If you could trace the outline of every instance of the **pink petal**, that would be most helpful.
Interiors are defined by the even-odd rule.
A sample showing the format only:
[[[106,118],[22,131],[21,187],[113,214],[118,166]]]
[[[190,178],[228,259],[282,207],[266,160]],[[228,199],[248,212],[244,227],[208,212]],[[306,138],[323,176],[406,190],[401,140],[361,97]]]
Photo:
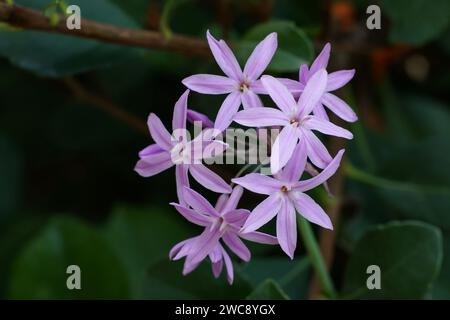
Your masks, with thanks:
[[[287,181],[291,182],[295,182],[299,180],[305,168],[307,160],[307,149],[306,142],[301,138],[295,149],[291,158],[283,169],[280,174],[280,178]]]
[[[278,181],[278,180],[268,176],[256,173],[251,173],[241,177],[232,179],[232,182],[237,184],[241,186],[250,191],[260,194],[270,195],[280,190],[282,186],[282,182]]]
[[[176,186],[177,190],[178,202],[182,205],[186,205],[186,201],[184,199],[184,189],[189,186],[188,169],[188,165],[182,164],[177,164],[176,167],[175,173],[176,179]]]
[[[191,238],[187,239],[178,243],[170,250],[169,255],[170,260],[178,260],[187,255],[188,251],[188,244],[192,242],[194,238]]]
[[[294,97],[299,97],[301,93],[302,93],[304,89],[304,85],[301,83],[297,81],[286,78],[277,78],[288,90]]]
[[[207,94],[224,94],[232,92],[237,90],[238,84],[235,80],[222,76],[206,74],[198,74],[186,78],[182,80],[182,83],[188,88],[196,92]]]
[[[277,217],[277,225],[276,223],[278,241],[283,251],[293,260],[294,252],[296,247],[297,241],[297,230],[295,209],[291,202],[287,199],[283,199],[282,205]]]
[[[167,151],[164,150],[158,153],[148,156],[139,160],[136,165],[134,169],[138,174],[144,177],[149,177],[157,174],[173,166],[170,155]]]
[[[351,69],[353,70],[344,70],[333,72],[329,74],[328,79],[326,90],[328,92],[336,90],[344,86],[353,78],[355,73],[355,69]]]
[[[187,105],[187,101],[190,90],[186,90],[176,103],[174,109],[172,124],[172,129],[173,131],[177,129],[185,129],[186,127]]]
[[[300,83],[305,84],[306,84],[307,80],[309,77],[309,69],[307,65],[302,63],[299,69],[299,79]]]
[[[262,81],[261,80],[257,80],[250,83],[249,88],[250,90],[257,94],[268,94],[267,91],[262,83]]]
[[[258,95],[257,95],[251,90],[245,90],[242,94],[241,96],[242,102],[244,109],[256,108],[263,107],[262,101],[261,100]]]
[[[333,230],[332,222],[328,216],[320,206],[309,196],[301,192],[292,192],[292,196],[294,204],[296,209],[299,213],[301,215],[306,219],[311,222],[319,225],[327,229]]]
[[[282,129],[280,133],[277,137],[272,147],[272,152],[270,160],[271,172],[275,174],[284,167],[291,157],[294,150],[296,146],[299,137],[299,133],[298,129],[290,125],[287,125]]]
[[[179,213],[187,220],[192,223],[197,225],[206,227],[211,225],[212,221],[209,217],[203,214],[175,203],[169,203],[174,206]]]
[[[248,109],[238,112],[235,116],[233,120],[238,123],[245,126],[252,127],[257,127],[278,126],[276,125],[282,126],[289,125],[289,119],[284,113],[277,109],[273,108],[263,107],[265,108],[256,108]]]
[[[220,238],[220,233],[218,228],[206,228],[203,232],[195,241],[192,245],[188,254],[186,258],[186,263],[193,265],[201,262],[204,258],[210,254],[210,253],[218,243]]]
[[[172,136],[167,130],[159,118],[153,113],[152,112],[149,116],[148,121],[147,123],[150,131],[150,133],[153,139],[159,146],[165,150],[170,151],[172,147]]]
[[[229,256],[222,246],[221,245],[221,249],[227,273],[227,279],[230,285],[233,283],[234,275],[233,265],[231,260]]]
[[[353,134],[349,131],[345,129],[335,125],[328,121],[323,120],[313,116],[309,116],[307,120],[303,122],[303,126],[311,130],[316,130],[324,134],[349,139],[353,139]]]
[[[216,209],[216,211],[220,213],[228,200],[229,196],[229,194],[221,194],[218,199],[214,208]]]
[[[229,77],[236,80],[240,80],[242,77],[242,72],[240,67],[234,55],[230,49],[227,45],[223,40],[218,41],[212,36],[208,29],[207,33],[207,37],[209,46],[216,61],[224,73]]]
[[[316,135],[306,128],[301,131],[302,135],[300,139],[304,138],[307,145],[307,153],[309,158],[314,165],[322,169],[326,167],[332,160],[332,158],[328,151],[324,145]]]
[[[222,271],[223,267],[223,261],[221,258],[219,261],[211,263],[212,269],[213,274],[215,278],[218,278],[220,275]]]
[[[139,152],[139,157],[142,158],[154,155],[156,155],[162,152],[167,152],[167,151],[163,149],[157,144],[151,144]]]
[[[240,229],[250,214],[250,211],[246,209],[234,209],[230,211],[225,212],[223,216],[226,222],[233,225],[238,225],[238,229]]]
[[[240,92],[231,92],[226,98],[222,104],[219,110],[215,121],[214,128],[221,132],[228,128],[231,123],[241,104],[241,96]]]
[[[330,121],[327,113],[324,107],[321,103],[320,103],[316,105],[316,106],[313,110],[313,114],[317,117],[326,121]],[[323,97],[322,98],[323,100]]]
[[[321,69],[314,74],[313,74],[306,84],[305,88],[298,101],[299,118],[303,118],[309,114],[317,105],[324,94],[327,81],[327,72],[323,69]]]
[[[272,76],[264,75],[261,80],[265,88],[272,99],[275,103],[284,113],[289,114],[294,113],[297,108],[296,103],[292,95],[286,87],[278,80]]]
[[[189,166],[189,171],[196,181],[197,181],[206,188],[218,193],[231,193],[232,189],[221,177],[208,168],[202,164],[194,164]]]
[[[332,176],[333,176],[339,167],[342,158],[345,151],[344,148],[337,153],[335,157],[324,170],[317,175],[309,179],[302,181],[296,183],[294,189],[302,192],[310,190],[318,186],[328,180]]]
[[[241,186],[237,186],[235,187],[234,187],[229,197],[226,202],[222,208],[221,212],[224,213],[229,212],[227,211],[235,210],[243,194],[243,189]]]
[[[348,104],[338,97],[334,95],[329,93],[325,93],[322,97],[321,102],[340,118],[348,122],[353,122],[357,121],[358,118],[356,114]]]
[[[256,230],[264,225],[272,219],[279,211],[281,206],[282,200],[281,196],[278,193],[274,193],[258,205],[252,212],[242,228],[241,233],[247,233],[252,232]]]
[[[189,109],[187,111],[187,119],[190,123],[195,124],[195,122],[201,122],[202,127],[205,128],[211,128],[215,125],[213,123],[206,115],[196,111]]]
[[[277,47],[277,34],[274,32],[267,36],[256,46],[249,58],[244,68],[244,75],[248,77],[249,79],[254,80],[258,79],[267,67],[276,51]]]
[[[255,231],[247,233],[240,233],[239,236],[244,239],[257,243],[263,244],[274,245],[278,244],[278,241],[276,237],[260,232],[256,231]]]
[[[184,190],[184,198],[188,205],[192,207],[196,212],[211,216],[217,217],[221,216],[219,214],[211,205],[205,198],[195,191],[189,188],[185,187]]]
[[[331,47],[330,43],[326,43],[324,47],[321,52],[314,61],[311,66],[309,70],[309,74],[310,76],[317,72],[318,70],[322,69],[326,69],[327,67],[330,55]]]
[[[229,232],[226,232],[222,237],[223,240],[226,245],[240,258],[244,261],[248,262],[251,258],[251,254],[249,250],[243,242],[239,238],[236,234],[233,234]]]

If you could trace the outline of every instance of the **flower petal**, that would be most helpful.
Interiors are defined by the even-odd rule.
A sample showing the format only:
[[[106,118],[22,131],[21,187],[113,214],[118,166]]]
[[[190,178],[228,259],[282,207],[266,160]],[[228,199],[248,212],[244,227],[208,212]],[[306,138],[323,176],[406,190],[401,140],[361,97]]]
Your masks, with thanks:
[[[196,74],[198,75],[193,75],[182,80],[182,82],[185,86],[191,90],[204,94],[224,94],[229,93],[234,91],[238,89],[238,84],[235,80],[222,76],[206,74]]]
[[[214,124],[206,115],[196,111],[189,109],[187,111],[187,119],[190,123],[195,124],[197,123],[195,122],[200,122],[202,127],[205,128],[213,128]]]
[[[307,144],[307,153],[309,158],[314,165],[322,169],[326,167],[332,160],[332,158],[325,146],[317,136],[308,129],[302,129],[302,135],[300,139],[304,138]]]
[[[272,76],[264,75],[261,80],[265,88],[272,99],[275,103],[284,113],[289,114],[293,113],[297,108],[296,102],[292,95],[286,87],[278,80]]]
[[[311,76],[319,70],[322,69],[326,69],[327,67],[330,55],[331,47],[330,43],[326,43],[320,54],[317,57],[312,64],[309,70],[309,75]]]
[[[189,166],[189,170],[191,174],[194,178],[197,181],[206,188],[218,193],[231,193],[232,189],[221,177],[208,168],[202,164],[194,164]]]
[[[302,63],[299,69],[299,80],[303,85],[306,84],[307,80],[309,77],[309,69],[307,65]]]
[[[295,149],[291,158],[283,169],[280,173],[280,178],[287,181],[291,182],[295,182],[299,180],[305,168],[307,160],[307,147],[306,142],[301,138]]]
[[[218,199],[214,208],[215,208],[216,211],[220,213],[228,200],[228,199],[230,195],[228,194],[221,194]]]
[[[314,74],[313,74],[306,84],[305,88],[298,101],[299,118],[303,118],[311,113],[311,112],[317,105],[324,94],[327,81],[327,72],[323,69],[321,69]]]
[[[176,186],[177,190],[178,202],[182,205],[186,205],[186,202],[184,198],[184,189],[189,186],[188,169],[188,165],[182,164],[177,164],[176,167],[175,173],[176,179]]]
[[[318,118],[314,116],[310,116],[307,120],[303,122],[303,126],[311,130],[316,130],[324,134],[348,139],[352,139],[353,135],[351,132],[332,123]]]
[[[189,238],[178,243],[174,246],[172,248],[169,253],[169,259],[172,260],[178,260],[187,255],[187,254],[189,250],[189,244],[196,238]]]
[[[240,233],[239,236],[244,239],[257,243],[263,244],[274,245],[278,244],[278,238],[261,232],[255,231],[252,232],[246,233]]]
[[[159,118],[153,113],[152,112],[149,116],[148,121],[147,123],[150,131],[150,133],[153,139],[161,148],[165,150],[170,151],[172,147],[172,136],[167,130]]]
[[[309,179],[297,182],[294,187],[296,191],[297,190],[302,192],[310,190],[318,186],[328,180],[332,176],[333,176],[339,167],[342,158],[345,151],[344,148],[337,153],[335,157],[324,170],[317,175]]]
[[[326,121],[330,121],[325,109],[321,102],[315,106],[313,110],[313,114],[317,117]]]
[[[227,211],[223,216],[227,223],[237,226],[238,226],[238,230],[240,229],[250,214],[250,211],[246,209],[233,209],[235,210]]]
[[[290,159],[295,148],[299,137],[299,133],[298,129],[290,125],[286,125],[281,131],[277,137],[272,147],[272,153],[270,159],[270,165],[272,174],[275,174],[283,168]]]
[[[251,254],[249,250],[239,237],[235,234],[228,232],[221,237],[226,245],[240,258],[244,261],[246,262],[250,261],[251,257]]]
[[[211,225],[212,221],[205,215],[201,213],[199,213],[191,209],[185,207],[176,203],[170,203],[185,219],[192,223],[197,225],[206,227]]]
[[[195,191],[185,186],[183,196],[184,194],[184,198],[188,205],[192,207],[196,212],[215,217],[219,217],[220,215],[205,198]]]
[[[172,122],[172,129],[173,131],[177,129],[184,129],[186,128],[187,106],[187,101],[190,90],[186,90],[183,94],[178,100],[175,105],[174,110]]]
[[[292,196],[295,207],[300,215],[301,215],[306,219],[311,222],[319,225],[327,229],[333,230],[332,222],[329,217],[319,205],[308,195],[301,192],[292,192]]]
[[[228,128],[237,112],[241,104],[241,96],[240,92],[231,92],[226,98],[222,104],[219,110],[214,124],[214,128],[221,132]]]
[[[218,227],[214,228],[206,228],[203,232],[195,241],[190,248],[189,252],[186,258],[186,263],[193,265],[201,262],[205,257],[209,255],[214,248],[218,244],[220,237],[220,233]]]
[[[277,78],[289,91],[295,97],[299,97],[301,93],[302,93],[304,89],[304,85],[301,83],[297,81],[286,78]]]
[[[297,230],[295,209],[292,203],[286,198],[283,201],[279,212],[277,216],[277,222],[276,224],[278,241],[283,251],[293,260],[294,252],[296,247],[297,241]]]
[[[222,246],[220,246],[222,253],[226,269],[227,273],[227,279],[230,285],[233,283],[234,275],[233,265],[231,260],[229,256]]]
[[[241,177],[232,179],[232,182],[237,184],[241,186],[250,191],[260,194],[270,195],[281,190],[282,182],[278,181],[278,180],[268,176],[256,173],[251,173]]]
[[[257,95],[251,90],[245,90],[242,94],[241,96],[242,102],[244,109],[248,109],[258,107],[263,107],[263,106],[262,102],[258,95]]]
[[[267,67],[276,51],[277,47],[277,33],[273,32],[267,36],[256,46],[246,63],[244,70],[244,75],[248,77],[249,79],[254,80],[258,79]]]
[[[242,71],[234,55],[226,43],[222,40],[218,41],[212,36],[208,29],[207,34],[207,38],[209,46],[215,59],[219,66],[225,74],[229,77],[233,79],[238,80],[242,77]]]
[[[139,152],[139,157],[142,158],[148,157],[154,155],[156,155],[162,152],[166,152],[167,154],[167,151],[163,149],[157,144],[151,144]]]
[[[138,161],[134,169],[138,174],[144,177],[149,177],[157,174],[173,166],[171,159],[170,153],[164,150],[160,151],[160,152],[143,158]]]
[[[272,219],[279,211],[281,206],[282,200],[281,196],[277,193],[274,193],[267,198],[258,205],[252,212],[242,228],[241,233],[245,233],[252,232],[256,230],[264,225]]]
[[[328,77],[328,83],[327,81],[326,91],[328,92],[336,90],[344,86],[353,78],[355,73],[355,69],[350,69],[352,70],[342,70],[330,73]]]
[[[238,123],[245,126],[251,127],[255,127],[278,126],[276,125],[282,126],[289,125],[289,119],[284,113],[279,110],[274,108],[265,107],[263,108],[255,108],[243,110],[236,114],[233,120]]]
[[[321,102],[340,118],[348,122],[353,122],[357,121],[358,118],[356,114],[350,106],[344,101],[338,97],[334,95],[329,93],[325,93],[322,97]]]
[[[221,212],[224,213],[229,212],[227,211],[235,210],[243,194],[243,189],[241,186],[237,186],[235,187],[234,187],[229,197],[226,202],[222,208]]]

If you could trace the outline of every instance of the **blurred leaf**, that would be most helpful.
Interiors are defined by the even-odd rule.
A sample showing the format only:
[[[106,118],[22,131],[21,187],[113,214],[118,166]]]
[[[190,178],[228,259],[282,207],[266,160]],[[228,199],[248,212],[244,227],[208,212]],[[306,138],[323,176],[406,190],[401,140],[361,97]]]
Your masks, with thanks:
[[[388,0],[383,0],[381,7],[382,13],[386,12],[391,20],[392,24],[390,31],[389,37],[391,41],[405,43],[415,45],[422,45],[437,38],[449,26],[450,20],[450,2],[447,0],[436,0],[431,2],[427,0],[398,0],[394,1]]]
[[[121,262],[107,243],[95,230],[72,218],[54,218],[47,226],[23,251],[14,263],[10,287],[10,298],[15,299],[89,299],[96,298],[109,299],[128,298],[130,294],[126,272]],[[81,270],[81,290],[68,290],[66,286],[67,277],[66,270],[69,265],[78,265]]]
[[[357,244],[347,266],[344,280],[343,291],[344,298],[375,299],[419,299],[424,297],[429,291],[433,282],[439,273],[442,261],[442,238],[439,229],[425,223],[412,221],[394,222],[384,225],[380,225],[367,231]],[[366,271],[369,265],[378,265],[381,270],[381,289],[368,290],[366,283],[369,276]]]
[[[5,216],[13,211],[19,203],[22,180],[22,158],[14,145],[4,137],[0,135],[0,220],[2,220]]]
[[[444,257],[442,267],[439,276],[433,285],[433,289],[432,294],[433,299],[443,299],[450,300],[450,234],[448,233],[444,233],[443,240],[443,247]]]
[[[225,266],[220,279],[214,279],[212,273],[209,259],[207,259],[195,270],[187,276],[182,276],[182,268],[184,261],[171,262],[168,257],[153,265],[148,271],[148,276],[145,297],[149,299],[244,299],[250,292],[252,287],[236,272],[233,285],[229,285],[225,276]]]
[[[252,259],[249,263],[245,265],[240,269],[240,272],[255,288],[265,280],[274,279],[284,292],[285,292],[293,299],[305,299],[307,295],[309,278],[310,273],[309,260],[303,256],[292,261],[286,257],[273,257],[261,258],[257,257]]]
[[[0,55],[6,57],[14,64],[20,67],[37,73],[41,75],[53,77],[60,77],[83,72],[96,68],[109,66],[130,57],[134,49],[103,43],[97,41],[50,33],[30,31],[16,31],[12,32],[0,30],[2,40],[0,44]],[[136,27],[135,23],[124,14],[115,6],[107,0],[73,0],[70,4],[80,6],[82,17],[126,27]],[[49,0],[18,0],[17,4],[41,10],[48,4]]]
[[[251,300],[290,300],[289,296],[283,291],[278,283],[271,279],[267,279],[262,283],[254,290],[252,292],[246,299]]]
[[[297,72],[301,64],[310,62],[313,55],[313,48],[311,42],[301,29],[297,27],[294,23],[287,21],[273,21],[258,25],[245,34],[241,41],[237,45],[236,55],[243,65],[257,44],[272,32],[277,32],[278,36],[278,49],[266,71],[269,72]]]

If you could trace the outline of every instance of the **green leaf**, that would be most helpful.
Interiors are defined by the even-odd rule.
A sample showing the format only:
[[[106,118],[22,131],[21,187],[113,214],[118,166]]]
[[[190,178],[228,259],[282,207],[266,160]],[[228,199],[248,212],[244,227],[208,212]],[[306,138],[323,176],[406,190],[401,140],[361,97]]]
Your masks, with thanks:
[[[0,208],[0,221],[8,214],[9,214],[18,206],[21,193],[22,175],[22,159],[15,145],[10,141],[4,137],[0,135]]]
[[[381,13],[386,12],[392,23],[390,30],[389,37],[392,42],[398,42],[416,45],[422,45],[430,41],[438,38],[441,33],[443,33],[450,23],[450,2],[447,0],[436,0],[431,2],[427,0],[398,0],[394,1],[388,0],[383,0],[381,7]]]
[[[439,229],[425,223],[412,221],[393,222],[375,227],[367,231],[358,242],[349,260],[344,278],[343,293],[343,298],[376,299],[419,299],[424,297],[429,291],[433,282],[439,273],[442,261],[442,238]],[[380,267],[381,273],[381,289],[368,290],[366,283],[369,276],[366,272],[369,265],[376,265]]]
[[[106,67],[130,57],[135,53],[134,49],[121,46],[103,43],[97,41],[50,33],[30,31],[13,31],[1,30],[0,55],[7,58],[14,64],[22,68],[35,72],[40,75],[52,77],[61,77],[75,74],[101,67]],[[110,2],[106,0],[73,0],[71,4],[80,6],[82,17],[126,27],[136,27],[135,23]],[[37,9],[42,11],[49,2],[48,0],[22,0],[16,2],[20,5]]]
[[[271,279],[267,279],[256,288],[246,299],[251,300],[290,300],[289,296],[283,291],[278,283]]]
[[[443,248],[444,256],[441,271],[438,277],[433,286],[432,295],[433,299],[441,299],[450,300],[450,233],[445,233],[443,237]]]
[[[109,299],[130,298],[128,281],[124,267],[109,245],[95,230],[72,218],[66,217],[53,219],[47,226],[23,251],[14,263],[11,279],[9,298],[17,299]],[[66,271],[69,265],[78,265],[81,270],[81,290],[69,290],[66,285],[67,276]]]
[[[266,280],[273,279],[277,282],[283,291],[293,299],[306,299],[309,285],[310,268],[309,261],[306,257],[301,257],[294,260],[293,261],[284,257],[273,257],[261,258],[257,257],[252,259],[249,263],[243,266],[239,271],[254,287],[256,287]]]
[[[243,65],[257,44],[272,32],[277,32],[278,36],[278,49],[271,62],[266,70],[268,72],[297,72],[301,64],[310,62],[313,55],[313,47],[311,42],[301,29],[297,27],[294,23],[287,21],[273,21],[258,25],[248,31],[237,45],[236,54],[242,65]]]

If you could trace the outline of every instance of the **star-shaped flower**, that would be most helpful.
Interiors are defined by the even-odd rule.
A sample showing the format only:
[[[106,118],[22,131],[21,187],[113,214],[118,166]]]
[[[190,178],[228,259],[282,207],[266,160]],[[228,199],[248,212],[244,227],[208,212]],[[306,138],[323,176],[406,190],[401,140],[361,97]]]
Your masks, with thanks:
[[[327,72],[323,69],[319,69],[309,80],[297,103],[289,90],[279,81],[273,77],[267,75],[262,77],[262,83],[279,109],[269,108],[248,109],[238,112],[233,119],[238,123],[247,126],[256,127],[281,126],[282,128],[273,145],[272,152],[270,160],[271,164],[271,172],[275,175],[290,159],[299,139],[304,140],[306,148],[305,151],[312,163],[320,168],[326,167],[332,159],[326,148],[320,140],[311,130],[316,130],[325,134],[351,139],[353,138],[352,133],[327,121],[310,114],[321,98],[325,90],[327,82]]]
[[[240,66],[231,50],[223,40],[217,40],[207,31],[207,40],[215,60],[226,76],[222,76],[206,74],[201,74],[190,76],[182,81],[185,86],[194,91],[205,94],[229,94],[222,104],[215,120],[214,127],[220,132],[226,129],[232,121],[233,117],[240,107],[241,103],[245,109],[263,106],[261,101],[257,94],[264,93],[264,89],[261,84],[259,78],[270,62],[277,48],[277,33],[270,33],[266,38],[257,45],[247,61],[243,71]]]
[[[242,230],[243,234],[247,232],[253,232],[264,225],[277,215],[276,227],[277,229],[277,237],[280,245],[284,252],[292,259],[295,251],[297,241],[296,210],[306,219],[327,229],[333,229],[332,223],[327,215],[321,207],[309,196],[303,192],[313,189],[323,183],[328,179],[337,171],[344,152],[344,150],[339,151],[337,155],[323,171],[317,175],[307,180],[299,181],[305,167],[307,159],[306,154],[307,145],[303,139],[296,147],[292,158],[281,172],[273,177],[266,176],[261,174],[253,173],[247,175],[243,177],[232,179],[233,182],[253,192],[270,196],[262,202],[254,209],[245,223]]]
[[[220,242],[221,239],[239,258],[245,261],[249,261],[251,257],[250,251],[240,238],[263,244],[277,244],[277,238],[263,233],[254,231],[243,234],[240,231],[250,212],[245,209],[236,209],[243,192],[242,187],[236,186],[230,196],[222,195],[214,208],[203,196],[193,190],[188,188],[184,189],[184,198],[188,206],[172,203],[179,213],[189,221],[206,229],[198,236],[183,241],[175,245],[171,250],[169,254],[170,259],[177,260],[186,257],[183,272],[184,276],[193,270],[208,256],[211,260],[213,273],[215,277],[219,277],[224,261],[227,271],[227,277],[230,284],[233,282],[233,266],[230,258]]]

